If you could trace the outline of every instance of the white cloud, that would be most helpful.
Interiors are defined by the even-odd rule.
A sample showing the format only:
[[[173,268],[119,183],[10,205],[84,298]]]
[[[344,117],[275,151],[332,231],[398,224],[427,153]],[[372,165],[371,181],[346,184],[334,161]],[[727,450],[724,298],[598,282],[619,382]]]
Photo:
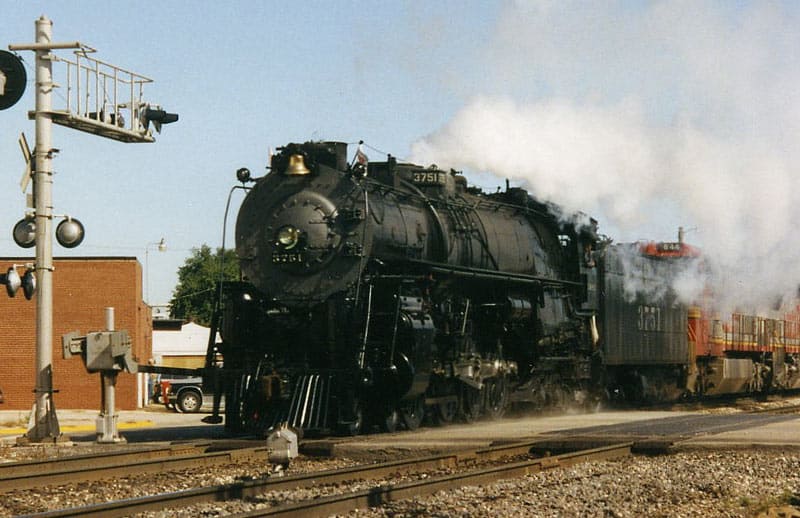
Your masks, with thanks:
[[[517,2],[508,5],[498,21],[496,38],[484,50],[488,79],[449,123],[412,146],[413,160],[476,171],[489,171],[527,186],[538,197],[606,218],[606,225],[621,230],[617,240],[654,236],[647,230],[658,225],[663,205],[676,207],[679,215],[672,226],[695,226],[702,246],[719,264],[740,301],[744,292],[762,307],[771,304],[777,294],[795,294],[800,278],[800,241],[793,236],[800,218],[798,156],[800,133],[800,33],[794,29],[799,18],[793,7],[767,3],[741,6],[722,2],[676,1],[641,5],[558,2]]]

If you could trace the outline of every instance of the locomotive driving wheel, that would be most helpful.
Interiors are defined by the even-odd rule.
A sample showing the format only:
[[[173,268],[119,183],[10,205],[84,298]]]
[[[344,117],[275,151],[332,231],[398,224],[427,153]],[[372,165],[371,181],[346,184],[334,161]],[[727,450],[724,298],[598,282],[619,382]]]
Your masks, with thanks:
[[[488,417],[492,419],[497,419],[504,416],[508,402],[508,389],[506,380],[504,376],[490,379],[485,382],[485,387],[484,391],[486,395],[486,412]]]
[[[385,432],[392,433],[396,431],[401,421],[400,413],[395,407],[387,409],[383,418],[380,423],[381,429]]]
[[[437,424],[443,425],[453,422],[458,414],[459,410],[459,402],[457,396],[449,396],[435,405],[435,417]]]
[[[404,404],[401,409],[402,418],[406,428],[411,431],[418,429],[422,422],[424,415],[424,411],[425,407],[424,402],[424,398],[420,396]]]
[[[467,423],[471,423],[477,420],[481,416],[482,407],[483,391],[481,390],[466,386],[463,386],[459,395],[459,413],[461,418]]]
[[[365,422],[364,415],[361,405],[355,401],[352,406],[352,412],[346,419],[339,422],[338,425],[339,433],[348,436],[355,436],[360,434],[364,429]]]

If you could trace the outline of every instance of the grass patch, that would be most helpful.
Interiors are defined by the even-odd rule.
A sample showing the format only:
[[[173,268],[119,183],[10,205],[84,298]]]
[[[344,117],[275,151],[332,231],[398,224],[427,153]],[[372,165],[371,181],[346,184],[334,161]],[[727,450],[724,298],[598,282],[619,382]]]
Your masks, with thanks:
[[[784,506],[800,506],[800,495],[785,488],[784,491],[778,496],[759,499],[755,499],[748,497],[741,497],[739,500],[740,505],[748,510],[748,514],[754,516],[758,516],[763,513],[767,513],[772,508]]]

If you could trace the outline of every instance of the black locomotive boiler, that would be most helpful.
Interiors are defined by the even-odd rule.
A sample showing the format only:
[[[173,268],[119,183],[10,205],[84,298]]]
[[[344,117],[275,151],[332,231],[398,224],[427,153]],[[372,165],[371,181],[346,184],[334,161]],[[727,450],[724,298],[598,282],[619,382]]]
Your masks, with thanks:
[[[236,247],[243,281],[223,284],[219,323],[222,342],[209,347],[208,365],[221,374],[228,430],[266,429],[283,423],[307,431],[356,433],[368,426],[415,429],[426,415],[437,422],[501,415],[511,401],[526,401],[541,405],[592,398],[598,365],[598,344],[594,318],[597,294],[590,291],[596,277],[592,252],[598,244],[594,221],[584,217],[569,222],[551,206],[536,200],[520,187],[488,194],[467,185],[465,177],[455,172],[397,162],[391,155],[385,162],[348,162],[346,143],[312,142],[285,145],[272,157],[269,173],[251,184],[236,221]]]

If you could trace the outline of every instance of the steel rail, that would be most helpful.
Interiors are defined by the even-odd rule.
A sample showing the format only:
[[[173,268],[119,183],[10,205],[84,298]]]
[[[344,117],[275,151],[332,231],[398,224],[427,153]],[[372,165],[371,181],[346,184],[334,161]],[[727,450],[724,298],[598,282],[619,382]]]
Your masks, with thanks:
[[[271,491],[303,488],[361,480],[370,480],[394,475],[455,466],[463,462],[494,460],[505,457],[527,454],[536,447],[538,440],[469,452],[441,455],[276,478],[242,482],[128,499],[29,515],[40,517],[96,516],[108,517],[123,516],[149,511],[159,511],[167,508],[253,497]],[[438,490],[506,478],[577,463],[630,455],[632,443],[628,442],[611,446],[536,459],[454,475],[433,478],[425,481],[393,486],[383,486],[343,496],[334,496],[257,511],[251,516],[326,516],[344,510],[371,505],[376,505],[389,500],[434,492]]]
[[[334,514],[347,513],[358,508],[375,507],[392,501],[427,495],[442,491],[468,486],[493,483],[499,480],[520,477],[547,470],[571,466],[579,463],[613,459],[630,456],[633,443],[623,443],[606,447],[569,453],[459,473],[396,485],[385,485],[358,492],[319,498],[281,506],[237,514],[236,517],[278,516],[288,518],[326,517]]]
[[[771,414],[782,415],[787,414],[800,413],[800,405],[788,405],[790,406],[778,407],[766,408],[753,410],[746,413],[759,414]]]
[[[144,459],[152,459],[178,455],[203,452],[209,443],[192,443],[188,444],[171,445],[157,448],[133,449],[76,455],[44,460],[31,460],[0,464],[0,481],[22,475],[41,473],[69,467],[79,469],[83,467],[92,466],[110,465]]]
[[[252,459],[263,459],[266,463],[268,453],[267,448],[263,446],[252,448],[240,448],[223,451],[206,451],[207,445],[196,445],[182,445],[159,449],[140,451],[117,452],[110,454],[66,457],[51,461],[38,461],[0,465],[0,494],[15,490],[70,483],[92,481],[138,474],[160,472],[217,465]]]

